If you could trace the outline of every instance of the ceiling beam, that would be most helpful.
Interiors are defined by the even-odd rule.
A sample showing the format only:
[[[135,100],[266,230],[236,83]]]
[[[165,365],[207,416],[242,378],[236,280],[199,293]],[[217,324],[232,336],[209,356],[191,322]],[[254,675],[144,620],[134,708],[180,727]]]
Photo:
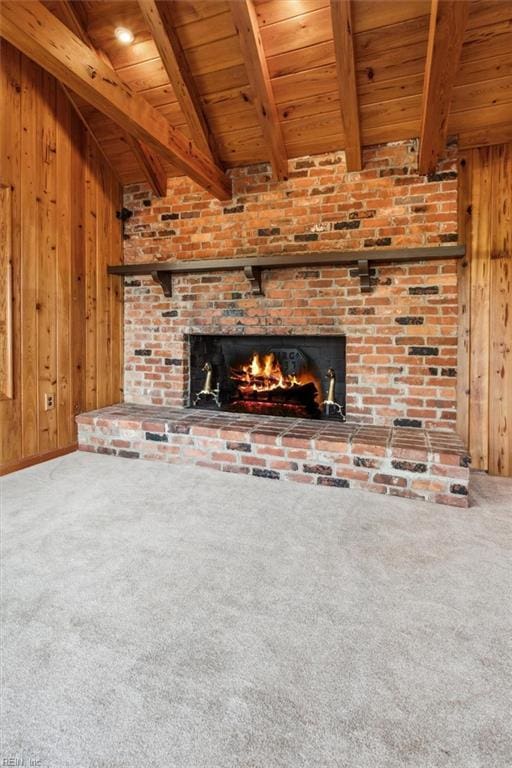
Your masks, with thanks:
[[[92,42],[89,37],[86,31],[86,21],[83,12],[83,8],[80,2],[76,0],[60,0],[55,7],[55,13],[60,20],[83,42],[93,48]]]
[[[163,165],[160,159],[150,147],[124,131],[123,132],[126,142],[133,152],[146,179],[154,194],[159,197],[165,196],[167,185],[167,176]],[[101,60],[113,70],[114,69],[108,56],[104,51],[95,47],[86,29],[86,21],[81,2],[66,0],[60,0],[54,11],[58,18],[85,44],[98,55]],[[81,120],[89,132],[111,168],[112,166],[102,149],[99,141],[87,120],[77,105],[73,96],[69,89],[63,88],[67,96]]]
[[[207,154],[219,165],[219,161],[215,141],[208,124],[197,88],[171,17],[171,4],[159,2],[155,0],[139,0],[139,5],[147,25],[157,48],[164,67],[186,120],[193,140],[200,149]]]
[[[469,12],[469,0],[432,0],[428,44],[424,80],[418,166],[420,173],[428,173],[435,170],[437,163],[445,148],[448,126],[448,121],[453,89],[459,65],[465,30]]]
[[[104,161],[121,186],[123,183],[119,173],[112,163],[110,159],[105,152],[95,133],[91,128],[89,123],[83,114],[83,112],[76,102],[75,96],[73,92],[63,86],[61,86],[64,93],[75,113],[78,119],[79,119],[97,148]]]
[[[269,152],[274,175],[278,179],[285,179],[288,175],[287,153],[272,89],[268,67],[262,44],[256,12],[252,0],[230,0],[231,11],[241,48],[250,85],[252,89],[259,122],[263,133],[264,140]]]
[[[85,22],[81,13],[82,9],[79,2],[72,3],[68,0],[61,0],[55,7],[55,15],[78,37],[86,44],[92,47],[91,43],[85,32]],[[76,101],[74,94],[66,86],[61,86],[74,111],[88,132],[107,165],[120,182],[119,175],[109,159],[106,155],[97,137]]]
[[[351,0],[331,0],[331,13],[341,114],[345,136],[345,150],[347,170],[352,171],[361,170],[362,166],[361,136],[354,47],[354,38],[351,14]]]
[[[145,174],[147,180],[154,194],[159,197],[165,197],[167,190],[167,174],[159,157],[148,145],[143,142],[139,141],[128,133],[124,133],[128,144],[132,150]]]
[[[134,94],[106,64],[84,43],[37,0],[4,0],[0,17],[0,35],[66,86],[136,138],[145,142],[203,188],[221,200],[229,199],[231,195],[231,184],[225,173],[178,130],[172,127],[163,115],[138,94]]]

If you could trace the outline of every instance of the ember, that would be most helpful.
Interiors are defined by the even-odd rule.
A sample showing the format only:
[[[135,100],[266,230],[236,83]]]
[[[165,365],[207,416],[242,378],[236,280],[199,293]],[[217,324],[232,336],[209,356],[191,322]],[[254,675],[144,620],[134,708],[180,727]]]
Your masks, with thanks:
[[[307,372],[297,374],[296,372],[284,373],[280,364],[274,353],[262,355],[254,353],[250,363],[231,369],[230,378],[237,384],[238,396],[231,404],[232,410],[279,415],[292,415],[300,417],[320,418],[321,414],[318,401],[319,390],[313,375]]]

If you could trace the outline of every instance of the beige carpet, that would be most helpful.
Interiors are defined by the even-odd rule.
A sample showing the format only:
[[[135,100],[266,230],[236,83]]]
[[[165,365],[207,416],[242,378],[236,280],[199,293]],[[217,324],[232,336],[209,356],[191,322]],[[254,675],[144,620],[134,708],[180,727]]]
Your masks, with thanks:
[[[510,704],[511,668],[511,557],[512,481],[474,477],[472,507],[467,511],[338,489],[306,487],[216,472],[76,453],[2,479],[3,643],[3,765],[35,765],[45,768],[395,768],[504,768],[511,765]]]

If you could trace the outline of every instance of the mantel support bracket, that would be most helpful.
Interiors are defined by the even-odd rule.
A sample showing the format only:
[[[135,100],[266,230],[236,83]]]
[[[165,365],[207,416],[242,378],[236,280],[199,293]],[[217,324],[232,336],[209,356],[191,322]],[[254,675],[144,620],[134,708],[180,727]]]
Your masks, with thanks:
[[[360,289],[362,293],[367,293],[371,292],[370,276],[369,263],[368,259],[359,259],[357,263],[357,270],[360,281]]]
[[[262,287],[262,270],[282,269],[291,267],[330,266],[342,265],[351,267],[351,276],[359,277],[361,293],[368,293],[372,292],[371,265],[383,263],[423,262],[433,260],[456,259],[465,257],[465,245],[443,246],[393,249],[372,249],[367,252],[359,250],[326,252],[320,251],[312,253],[280,254],[276,256],[246,256],[242,258],[175,260],[168,262],[153,262],[142,264],[117,264],[108,267],[108,275],[150,275],[161,287],[166,297],[172,297],[172,275],[207,272],[243,270],[245,278],[249,281],[251,295],[264,295]]]
[[[172,297],[172,272],[166,271],[160,271],[156,270],[151,272],[151,276],[155,282],[157,282],[162,288],[165,297]]]
[[[250,282],[251,292],[254,295],[263,295],[263,292],[261,282],[261,268],[253,266],[244,266],[244,273]]]

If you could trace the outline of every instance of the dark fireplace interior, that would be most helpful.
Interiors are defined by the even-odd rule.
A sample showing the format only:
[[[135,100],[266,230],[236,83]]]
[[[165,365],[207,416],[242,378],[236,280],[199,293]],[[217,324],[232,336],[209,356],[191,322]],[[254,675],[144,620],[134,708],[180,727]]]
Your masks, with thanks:
[[[288,335],[284,336],[254,335],[235,336],[229,335],[190,335],[190,407],[265,415],[318,419],[325,418],[344,420],[345,410],[345,336]]]

